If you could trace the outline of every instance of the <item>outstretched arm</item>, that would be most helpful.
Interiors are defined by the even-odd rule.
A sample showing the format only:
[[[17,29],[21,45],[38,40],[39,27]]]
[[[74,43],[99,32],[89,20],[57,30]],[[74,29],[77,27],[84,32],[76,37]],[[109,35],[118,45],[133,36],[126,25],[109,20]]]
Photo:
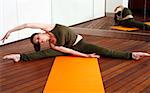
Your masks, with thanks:
[[[94,54],[88,54],[82,53],[72,49],[61,46],[56,46],[52,44],[51,43],[51,48],[55,50],[57,50],[61,52],[73,55],[77,56],[86,57],[92,57],[99,58],[100,56],[93,53]]]
[[[19,31],[26,28],[39,29],[43,30],[44,31],[49,31],[54,28],[55,25],[46,24],[34,23],[26,23],[15,27],[7,32],[3,38],[1,39],[4,43],[5,39],[7,39],[9,37],[10,33],[17,31]]]

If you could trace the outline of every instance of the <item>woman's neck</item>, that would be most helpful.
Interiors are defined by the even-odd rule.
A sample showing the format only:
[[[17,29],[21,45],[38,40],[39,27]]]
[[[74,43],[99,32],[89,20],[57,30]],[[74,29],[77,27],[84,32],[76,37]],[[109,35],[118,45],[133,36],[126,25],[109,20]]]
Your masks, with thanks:
[[[49,40],[50,43],[56,44],[57,40],[54,34],[50,32],[46,33],[48,34],[50,39]]]

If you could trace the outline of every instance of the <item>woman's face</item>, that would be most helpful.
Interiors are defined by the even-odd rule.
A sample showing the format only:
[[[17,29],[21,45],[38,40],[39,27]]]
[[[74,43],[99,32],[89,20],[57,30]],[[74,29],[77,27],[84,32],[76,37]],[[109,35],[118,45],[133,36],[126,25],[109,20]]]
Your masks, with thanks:
[[[41,44],[43,44],[50,40],[50,38],[47,34],[43,33],[40,33],[34,36],[33,41],[34,43],[38,43],[39,42]]]

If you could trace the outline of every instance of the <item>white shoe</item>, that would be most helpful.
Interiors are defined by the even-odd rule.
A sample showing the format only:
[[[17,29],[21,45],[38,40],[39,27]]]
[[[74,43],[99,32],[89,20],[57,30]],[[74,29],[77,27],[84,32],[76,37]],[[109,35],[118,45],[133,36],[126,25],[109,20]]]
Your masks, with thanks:
[[[12,60],[16,62],[20,61],[20,54],[11,54],[4,56],[3,59],[8,59]]]

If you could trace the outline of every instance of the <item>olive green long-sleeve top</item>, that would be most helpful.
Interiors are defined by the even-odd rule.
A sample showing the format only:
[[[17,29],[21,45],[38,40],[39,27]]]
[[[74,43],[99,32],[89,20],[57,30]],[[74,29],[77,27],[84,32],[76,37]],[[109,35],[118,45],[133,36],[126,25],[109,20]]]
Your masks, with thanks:
[[[68,27],[62,25],[56,24],[55,28],[51,31],[55,36],[57,40],[56,45],[59,46],[64,46],[70,48],[71,48],[76,40],[77,36],[77,34],[76,34]]]

